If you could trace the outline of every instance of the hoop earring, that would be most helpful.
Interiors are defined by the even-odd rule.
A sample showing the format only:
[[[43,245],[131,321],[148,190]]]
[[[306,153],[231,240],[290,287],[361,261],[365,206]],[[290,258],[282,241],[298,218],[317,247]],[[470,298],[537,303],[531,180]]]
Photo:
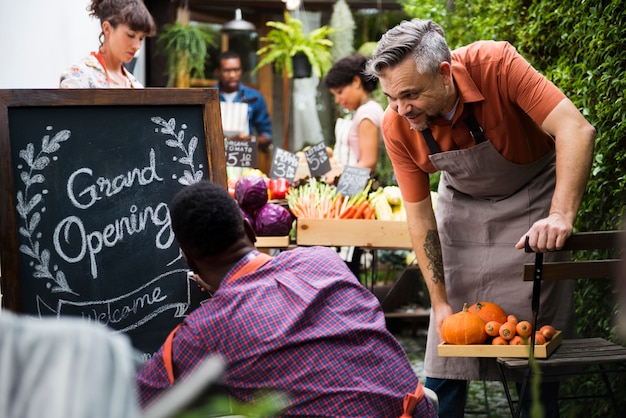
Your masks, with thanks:
[[[104,41],[104,34],[105,33],[101,32],[98,39],[100,44],[100,49],[103,45]]]

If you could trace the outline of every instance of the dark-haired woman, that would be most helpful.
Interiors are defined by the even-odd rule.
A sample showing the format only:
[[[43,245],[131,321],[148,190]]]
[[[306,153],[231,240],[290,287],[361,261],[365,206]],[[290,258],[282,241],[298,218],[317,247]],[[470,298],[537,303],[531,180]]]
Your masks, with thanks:
[[[369,168],[373,175],[376,171],[376,167],[379,160],[379,154],[383,147],[381,129],[382,118],[384,113],[382,106],[372,98],[372,92],[377,88],[377,80],[363,74],[367,58],[360,54],[355,53],[339,60],[334,64],[325,77],[324,83],[335,98],[335,102],[349,112],[353,112],[351,120],[339,120],[336,129],[335,157],[343,165]],[[342,134],[341,124],[346,125]]]
[[[87,9],[90,16],[98,18],[101,24],[100,45],[97,52],[92,52],[78,63],[72,66],[61,74],[60,81],[60,88],[143,88],[142,84],[122,65],[131,62],[139,50],[145,37],[152,36],[156,33],[156,25],[150,13],[147,9],[142,0],[92,0]]]

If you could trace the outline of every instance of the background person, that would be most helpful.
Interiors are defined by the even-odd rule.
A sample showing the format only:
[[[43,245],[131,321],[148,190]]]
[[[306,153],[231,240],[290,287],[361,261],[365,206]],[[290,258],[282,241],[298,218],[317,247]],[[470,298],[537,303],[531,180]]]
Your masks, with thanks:
[[[376,177],[384,184],[389,184],[390,178],[381,179],[380,174],[386,171],[378,169],[381,161],[389,161],[384,150],[381,128],[384,111],[381,105],[372,98],[372,92],[378,87],[378,80],[363,73],[368,59],[359,53],[355,53],[339,60],[331,67],[324,79],[324,84],[329,90],[338,105],[352,114],[350,119],[341,118],[337,120],[335,128],[335,143],[333,154],[341,165],[325,175],[326,181],[332,185],[345,166],[352,166],[370,169],[371,175]],[[357,247],[344,247],[341,252],[351,270],[358,276],[361,271],[361,261],[363,250]]]
[[[335,130],[336,136],[336,142],[334,154],[344,167],[345,165],[367,168],[384,184],[390,184],[392,175],[387,175],[388,178],[380,178],[381,175],[392,173],[391,170],[385,170],[382,164],[388,161],[382,140],[381,124],[384,112],[382,105],[372,98],[372,92],[378,87],[378,80],[369,76],[364,73],[367,58],[361,54],[355,53],[339,60],[334,64],[325,76],[324,83],[334,97],[336,103],[346,110],[353,113],[350,120],[342,119],[337,120],[339,127]],[[347,125],[345,129],[341,129],[340,125]]]
[[[140,88],[144,86],[122,65],[131,62],[141,47],[144,37],[156,35],[156,26],[153,18],[141,0],[92,0],[90,5],[87,9],[91,17],[97,17],[101,23],[100,45],[97,52],[93,52],[62,73],[60,77],[60,88]]]
[[[255,237],[251,225],[243,219],[236,203],[224,187],[205,181],[185,188],[175,196],[170,207],[173,231],[189,266],[197,275],[198,284],[213,293],[213,297],[189,315],[172,336],[172,361],[165,363],[163,347],[137,373],[137,383],[141,405],[146,407],[171,385],[165,364],[172,364],[174,381],[185,379],[207,355],[220,355],[226,367],[223,383],[229,394],[240,402],[253,402],[260,391],[275,391],[288,397],[287,414],[295,416],[365,416],[397,417],[402,414],[404,396],[422,387],[398,341],[387,331],[382,310],[375,296],[359,283],[332,249],[321,247],[298,248],[283,252],[273,258],[257,251],[254,245]],[[413,416],[434,417],[436,413],[427,397],[422,397]]]
[[[417,260],[429,291],[432,307],[425,362],[426,386],[438,392],[441,417],[462,417],[467,393],[467,380],[498,379],[494,359],[438,357],[437,346],[441,341],[440,324],[450,314],[460,311],[465,302],[490,301],[501,305],[507,312],[521,318],[532,318],[531,305],[532,283],[522,281],[521,266],[534,260],[522,250],[526,236],[535,252],[560,248],[571,233],[591,167],[595,130],[562,92],[528,63],[506,42],[480,41],[451,52],[445,40],[443,29],[434,22],[415,19],[400,24],[383,35],[368,65],[368,72],[377,77],[389,102],[383,122],[383,135],[405,203],[411,237]],[[542,284],[540,323],[550,323],[568,335],[574,332],[573,283],[556,281]],[[428,175],[441,170],[436,219],[431,206]],[[551,402],[545,404],[547,416],[558,416],[558,405],[554,399],[559,384],[545,385],[541,391]]]
[[[241,78],[243,70],[240,56],[236,53],[232,51],[225,51],[217,56],[218,66],[215,71],[218,81],[218,88],[221,102],[225,102],[244,103],[248,105],[247,122],[248,120],[248,132],[235,134],[229,139],[250,140],[254,140],[258,142],[260,150],[267,152],[272,142],[272,126],[265,99],[259,91],[253,88],[246,86],[241,82]]]

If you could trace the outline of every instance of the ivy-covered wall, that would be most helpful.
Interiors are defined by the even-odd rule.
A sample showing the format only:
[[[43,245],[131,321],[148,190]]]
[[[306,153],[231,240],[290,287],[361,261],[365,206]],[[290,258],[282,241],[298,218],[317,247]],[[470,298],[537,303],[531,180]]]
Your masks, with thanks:
[[[626,214],[626,91],[626,12],[623,0],[505,0],[497,3],[492,0],[474,0],[470,2],[447,0],[399,0],[408,15],[425,19],[432,19],[444,27],[449,45],[454,48],[479,39],[508,40],[540,71],[561,88],[597,129],[597,135],[593,167],[575,226],[576,231],[606,230],[623,228],[622,220]],[[584,337],[599,336],[616,340],[613,321],[615,308],[614,283],[609,280],[580,280],[577,284],[576,296],[579,333]],[[562,416],[581,416],[596,417],[613,416],[607,399],[594,402],[589,400],[562,404]],[[569,380],[562,389],[570,394],[591,392],[599,386],[596,380]],[[613,385],[621,391],[615,395],[623,411],[626,410],[626,379],[623,373],[614,377]]]

